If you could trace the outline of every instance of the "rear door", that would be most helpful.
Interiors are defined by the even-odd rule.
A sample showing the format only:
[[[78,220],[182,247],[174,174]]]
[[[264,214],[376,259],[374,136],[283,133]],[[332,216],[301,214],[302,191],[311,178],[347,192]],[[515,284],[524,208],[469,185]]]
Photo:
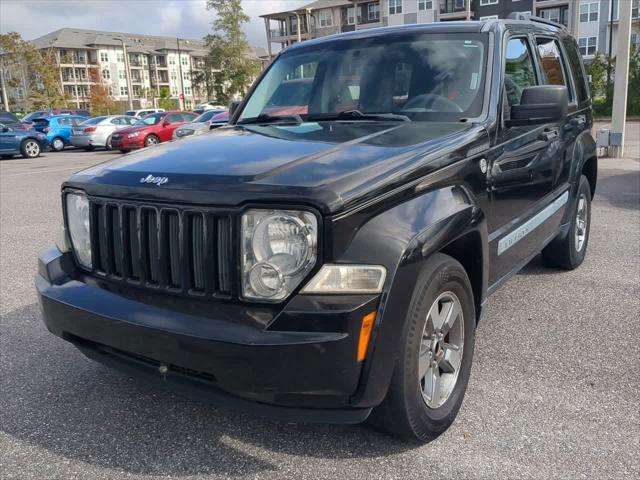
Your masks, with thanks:
[[[491,264],[490,283],[495,287],[513,272],[525,264],[557,227],[557,222],[549,226],[549,211],[544,209],[554,200],[554,189],[557,177],[556,166],[562,159],[562,151],[559,141],[561,134],[561,125],[541,125],[507,126],[511,107],[519,104],[525,88],[543,84],[543,75],[538,66],[536,46],[531,37],[523,35],[508,37],[505,53],[502,99],[502,123],[499,130],[496,146],[489,161],[488,181],[492,201],[491,214],[489,219]]]
[[[14,132],[10,130],[6,131],[7,132],[3,131],[6,126],[0,122],[0,151],[11,151],[15,150],[16,143],[14,138],[15,136]]]

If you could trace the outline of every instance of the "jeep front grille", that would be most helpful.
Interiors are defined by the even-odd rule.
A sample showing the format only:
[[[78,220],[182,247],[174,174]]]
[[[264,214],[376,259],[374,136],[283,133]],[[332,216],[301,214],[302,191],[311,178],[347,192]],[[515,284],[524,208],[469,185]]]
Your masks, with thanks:
[[[229,296],[232,290],[232,253],[231,232],[232,224],[230,215],[207,209],[144,205],[91,198],[91,218],[93,273],[99,277],[172,293],[200,296]]]

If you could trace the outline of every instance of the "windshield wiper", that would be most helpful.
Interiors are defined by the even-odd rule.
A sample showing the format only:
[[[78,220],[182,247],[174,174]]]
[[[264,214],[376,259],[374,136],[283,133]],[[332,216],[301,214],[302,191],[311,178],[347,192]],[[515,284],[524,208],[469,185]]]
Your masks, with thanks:
[[[408,116],[391,113],[365,113],[357,110],[350,110],[336,113],[309,115],[306,120],[311,121],[336,120],[353,119],[391,121],[401,121],[410,122],[411,120]]]
[[[238,121],[238,125],[257,124],[262,124],[277,123],[281,124],[288,123],[300,124],[304,122],[301,116],[297,114],[287,115],[276,115],[272,116],[267,114],[262,114],[255,117],[246,119],[239,122]]]

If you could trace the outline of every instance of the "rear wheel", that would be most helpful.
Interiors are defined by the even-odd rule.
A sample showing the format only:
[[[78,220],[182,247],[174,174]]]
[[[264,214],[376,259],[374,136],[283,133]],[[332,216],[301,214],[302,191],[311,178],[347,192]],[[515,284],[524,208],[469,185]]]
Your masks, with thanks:
[[[62,151],[64,148],[64,142],[62,138],[58,137],[57,137],[52,140],[51,145],[53,150],[56,151]]]
[[[38,142],[34,140],[25,140],[21,146],[21,153],[23,157],[28,158],[35,158],[39,156],[41,151],[40,146]]]
[[[591,205],[591,191],[589,183],[585,175],[581,175],[578,187],[577,198],[571,216],[571,222],[568,233],[562,238],[554,239],[548,246],[543,249],[542,254],[545,262],[551,266],[569,270],[577,268],[583,261],[585,257],[588,244],[590,229]]]
[[[145,147],[148,147],[160,143],[160,140],[156,135],[150,134],[145,139],[144,143]]]
[[[370,418],[372,424],[394,435],[421,442],[427,442],[437,437],[449,427],[454,420],[462,403],[470,373],[474,346],[475,324],[475,310],[471,286],[466,272],[460,263],[447,255],[435,254],[426,262],[414,290],[412,301],[404,327],[399,356],[396,360],[394,372],[387,396],[381,405],[374,410]]]
[[[109,136],[106,141],[105,144],[105,149],[108,150],[112,150],[111,137],[112,136]]]
[[[120,152],[123,153],[129,153],[130,150],[122,149],[120,149]]]

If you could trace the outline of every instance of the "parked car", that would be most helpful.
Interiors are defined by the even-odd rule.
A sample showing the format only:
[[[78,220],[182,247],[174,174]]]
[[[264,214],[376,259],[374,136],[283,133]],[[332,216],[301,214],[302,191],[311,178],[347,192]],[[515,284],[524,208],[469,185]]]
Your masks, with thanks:
[[[196,109],[209,110],[224,110],[227,108],[213,101],[208,101],[210,102],[205,102],[201,103],[196,106]]]
[[[193,122],[198,116],[191,112],[176,111],[150,114],[141,119],[133,126],[118,131],[112,134],[112,147],[119,150],[124,153],[128,152],[132,150],[146,147],[171,140],[175,129],[184,124]]]
[[[426,442],[449,428],[460,408],[471,372],[476,325],[490,296],[539,253],[552,266],[571,270],[583,263],[589,242],[591,202],[597,184],[597,160],[589,88],[577,42],[563,26],[543,19],[429,23],[358,31],[296,43],[278,55],[225,127],[187,142],[167,144],[80,172],[62,185],[66,239],[40,256],[37,283],[47,328],[95,360],[224,405],[291,420],[357,423],[369,418],[379,428],[409,440]],[[315,80],[308,97],[278,107],[306,107],[306,113],[270,115],[272,91],[300,73]],[[345,87],[359,108],[343,111]],[[527,301],[525,291],[502,297],[502,301]],[[550,307],[531,303],[530,308],[545,316]],[[562,368],[549,359],[535,359],[550,368]],[[551,337],[567,329],[549,330]],[[576,302],[570,290],[566,302]]]
[[[16,115],[10,112],[0,112],[0,123],[7,127],[11,128],[13,130],[27,130],[31,128],[31,126],[24,124],[18,119]]]
[[[70,145],[70,140],[72,128],[78,126],[88,118],[82,116],[68,115],[54,115],[56,116],[41,117],[36,119],[33,123],[35,130],[46,134],[46,136],[53,151],[62,151],[65,147]]]
[[[194,135],[200,135],[206,133],[220,125],[220,120],[213,123],[213,118],[221,113],[226,111],[213,110],[209,110],[204,112],[191,123],[188,123],[181,126],[174,130],[173,137],[174,139],[178,139]],[[228,115],[224,123],[228,122]]]
[[[48,150],[48,142],[45,135],[32,129],[26,130],[22,128],[0,123],[0,157],[4,159],[12,158],[15,155],[20,154],[25,158],[34,158],[39,156],[41,152]]]
[[[141,118],[146,116],[150,114],[157,113],[165,112],[165,109],[159,108],[150,108],[146,109],[134,110],[125,111],[124,114],[126,116],[130,116],[138,118]]]
[[[86,110],[78,109],[74,110],[70,109],[51,109],[49,110],[42,110],[31,112],[24,116],[20,121],[23,123],[30,124],[35,120],[44,117],[52,116],[57,115],[70,115],[86,117],[90,117],[90,113]]]
[[[108,115],[88,119],[72,129],[70,140],[71,145],[90,151],[97,147],[103,147],[110,151],[111,147],[111,137],[114,131],[133,126],[139,120],[134,117],[122,115]]]

